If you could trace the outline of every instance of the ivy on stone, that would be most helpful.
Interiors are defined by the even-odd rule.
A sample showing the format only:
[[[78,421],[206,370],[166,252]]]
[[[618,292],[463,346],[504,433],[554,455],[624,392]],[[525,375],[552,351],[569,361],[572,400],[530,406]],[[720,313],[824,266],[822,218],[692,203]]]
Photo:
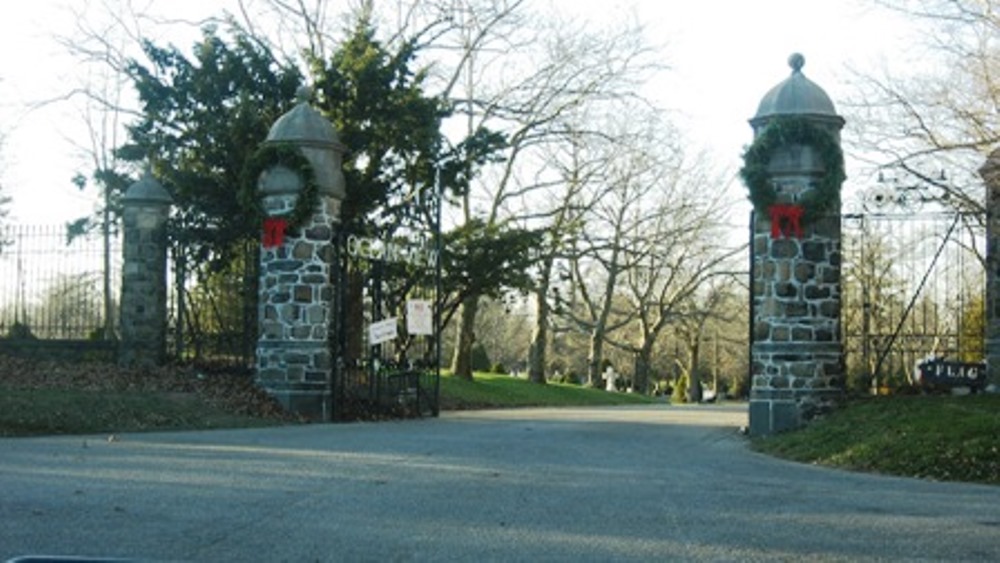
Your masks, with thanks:
[[[316,211],[319,198],[319,189],[313,167],[309,161],[293,143],[265,143],[252,154],[245,167],[240,195],[244,207],[256,217],[258,224],[268,217],[286,219],[289,228],[298,229],[307,223]],[[302,190],[298,193],[295,205],[290,213],[269,215],[263,207],[262,200],[263,195],[258,191],[258,181],[262,173],[277,166],[283,166],[297,173],[302,181]]]
[[[803,221],[812,222],[818,219],[834,208],[839,199],[840,188],[845,178],[843,153],[833,134],[804,117],[782,116],[776,118],[767,125],[743,154],[744,166],[739,172],[749,191],[749,198],[758,213],[767,214],[769,209],[777,203],[778,196],[768,168],[774,153],[781,148],[794,144],[806,145],[815,149],[826,171],[813,188],[805,192],[797,203],[804,208]]]

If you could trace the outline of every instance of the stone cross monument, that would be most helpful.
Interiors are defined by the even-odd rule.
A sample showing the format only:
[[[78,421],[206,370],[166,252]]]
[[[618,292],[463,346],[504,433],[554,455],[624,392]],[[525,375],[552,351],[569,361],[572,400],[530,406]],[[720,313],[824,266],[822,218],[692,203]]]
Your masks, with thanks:
[[[766,188],[772,196],[765,210],[756,204],[752,222],[751,263],[751,358],[750,435],[765,435],[795,428],[834,406],[843,395],[845,378],[841,332],[841,238],[839,181],[833,193],[827,193],[822,211],[814,214],[818,187],[831,167],[815,143],[804,140],[822,135],[839,155],[839,133],[844,123],[825,91],[803,75],[804,58],[797,54],[790,56],[791,76],[771,89],[761,100],[756,115],[750,120],[756,144],[765,135],[771,141],[766,168]],[[795,125],[798,132],[788,135],[773,135],[777,127]]]
[[[333,371],[330,342],[334,301],[333,272],[335,261],[334,227],[340,221],[340,205],[346,195],[345,181],[342,171],[342,157],[345,151],[332,124],[308,104],[308,89],[300,89],[297,105],[273,123],[264,145],[281,145],[297,151],[307,160],[313,176],[308,179],[301,171],[279,164],[266,168],[259,178],[258,186],[265,212],[272,221],[265,220],[260,262],[259,335],[256,353],[256,381],[289,411],[314,420],[330,421],[330,396]],[[289,216],[305,192],[309,181],[314,182],[316,201],[309,218],[285,231],[285,222],[277,218]]]

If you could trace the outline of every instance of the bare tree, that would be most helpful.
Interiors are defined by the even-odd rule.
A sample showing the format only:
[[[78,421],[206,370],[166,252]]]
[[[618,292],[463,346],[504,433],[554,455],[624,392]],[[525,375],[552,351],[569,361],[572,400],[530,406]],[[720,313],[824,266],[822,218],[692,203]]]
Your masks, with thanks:
[[[983,205],[981,182],[975,172],[985,156],[1000,143],[1000,3],[996,0],[879,0],[883,6],[906,15],[919,25],[924,42],[921,58],[931,64],[909,65],[903,73],[889,66],[880,73],[856,73],[857,95],[848,105],[853,115],[848,126],[857,129],[848,137],[855,140],[853,155],[879,169],[891,169],[913,180],[935,197],[958,209],[981,212]],[[939,173],[944,169],[950,171],[946,176]]]
[[[640,31],[633,27],[603,33],[593,32],[569,22],[554,21],[541,29],[527,25],[501,39],[489,34],[479,25],[482,20],[498,26],[505,20],[482,18],[473,10],[463,14],[465,36],[458,69],[445,92],[460,88],[452,97],[464,119],[467,133],[484,128],[503,131],[508,144],[504,161],[484,176],[463,199],[457,221],[466,224],[479,219],[489,228],[510,223],[547,226],[567,220],[556,208],[538,209],[539,193],[553,185],[553,177],[539,174],[539,156],[554,145],[569,143],[580,131],[569,126],[573,114],[584,108],[611,101],[632,98],[637,85],[655,64],[646,58],[650,51],[642,40]],[[469,377],[468,360],[471,350],[479,296],[470,293],[462,302],[458,318],[452,368],[455,373]],[[472,50],[471,46],[487,44],[486,36],[507,43],[503,50]],[[533,380],[542,381],[537,358],[533,363]],[[522,2],[512,2],[511,7],[519,7]],[[520,14],[512,13],[503,17],[512,18]]]
[[[630,352],[635,358],[634,388],[641,393],[647,389],[655,346],[664,330],[672,325],[691,326],[690,333],[700,338],[707,320],[725,315],[718,305],[732,290],[737,272],[735,258],[745,250],[744,246],[726,241],[725,223],[718,220],[726,212],[725,183],[722,177],[708,174],[709,166],[704,160],[695,158],[693,162],[660,177],[666,189],[660,202],[655,204],[656,217],[651,227],[635,244],[642,257],[627,273],[621,288],[634,310],[633,334],[627,339],[611,338],[613,344]],[[698,388],[693,380],[689,389]],[[697,364],[696,352],[693,361]]]
[[[589,136],[582,134],[570,135],[567,144],[554,146],[547,153],[547,164],[558,170],[558,181],[547,192],[545,200],[552,212],[546,231],[546,236],[538,252],[538,263],[534,286],[532,290],[534,306],[534,324],[531,335],[528,353],[528,377],[531,382],[546,383],[547,351],[549,345],[553,306],[558,300],[558,292],[566,289],[564,282],[569,281],[568,275],[562,280],[556,280],[557,264],[573,259],[570,253],[575,239],[579,237],[585,216],[597,198],[590,198],[594,184],[601,185],[602,170],[607,163],[605,157],[610,155],[594,149],[594,142],[603,139],[597,135]],[[606,143],[613,149],[613,143]]]
[[[2,181],[0,181],[0,225],[1,227],[9,212],[8,207],[11,201],[10,197],[3,193],[4,186]],[[0,178],[2,178],[3,166],[3,152],[5,140],[5,135],[0,131]],[[6,243],[3,237],[0,237],[0,252]]]
[[[70,139],[86,172],[78,173],[72,180],[82,191],[92,180],[100,192],[100,202],[96,214],[81,217],[67,226],[70,239],[96,229],[101,232],[104,247],[103,264],[104,339],[115,338],[115,323],[114,298],[111,279],[112,261],[112,237],[117,229],[118,201],[135,173],[114,152],[124,137],[124,120],[137,114],[128,86],[127,61],[142,40],[145,22],[141,7],[131,7],[124,10],[105,1],[94,9],[89,5],[73,9],[74,31],[55,38],[87,71],[80,83],[67,85],[67,90],[53,99],[38,102],[39,107],[55,103],[66,103],[74,106],[86,133],[85,137]]]
[[[626,133],[634,122],[620,121],[616,125],[624,130],[622,135],[616,135],[615,157],[606,161],[602,185],[596,186],[588,195],[593,202],[576,239],[572,241],[570,272],[572,291],[561,308],[577,329],[585,332],[589,338],[587,357],[587,384],[598,385],[601,376],[605,345],[610,334],[630,324],[634,319],[635,311],[625,303],[620,285],[633,269],[642,267],[651,249],[647,241],[656,237],[656,228],[662,225],[660,212],[665,193],[659,176],[663,170],[658,152],[669,152],[669,144],[662,143],[647,127],[649,122],[641,119],[643,131]]]

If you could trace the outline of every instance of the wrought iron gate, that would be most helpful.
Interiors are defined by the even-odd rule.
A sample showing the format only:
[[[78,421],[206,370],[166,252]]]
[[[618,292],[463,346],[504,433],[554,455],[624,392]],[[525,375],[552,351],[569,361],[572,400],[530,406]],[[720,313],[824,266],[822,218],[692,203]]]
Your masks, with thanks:
[[[842,316],[848,383],[853,389],[883,392],[911,382],[917,363],[929,357],[963,361],[981,361],[984,357],[985,253],[984,216],[980,213],[955,211],[929,202],[901,202],[879,193],[865,199],[861,212],[843,216]]]
[[[411,231],[405,234],[378,238],[360,235],[344,230],[337,235],[338,268],[336,272],[332,345],[336,364],[333,371],[332,412],[335,420],[350,420],[388,417],[437,416],[439,412],[440,318],[438,299],[440,289],[439,240],[435,230],[430,232]]]

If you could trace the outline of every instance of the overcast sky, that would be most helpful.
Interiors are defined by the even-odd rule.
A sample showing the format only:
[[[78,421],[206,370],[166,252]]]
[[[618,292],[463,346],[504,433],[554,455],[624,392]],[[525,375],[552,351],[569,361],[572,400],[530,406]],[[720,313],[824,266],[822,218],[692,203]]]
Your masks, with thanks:
[[[647,27],[649,41],[664,45],[663,61],[670,68],[651,85],[662,104],[677,111],[678,118],[697,143],[708,146],[722,165],[737,169],[742,148],[752,140],[748,121],[765,92],[790,74],[786,60],[793,51],[806,55],[805,74],[828,92],[836,105],[847,93],[847,66],[864,69],[879,65],[904,65],[911,32],[899,20],[861,0],[641,0],[612,2],[593,0],[554,0],[560,8],[600,22],[634,13]],[[7,136],[0,158],[0,181],[14,201],[10,208],[14,221],[37,224],[56,224],[88,214],[93,209],[93,192],[79,193],[70,181],[76,172],[91,170],[71,141],[85,134],[75,108],[64,104],[25,114],[25,105],[63,93],[75,80],[76,67],[52,35],[69,33],[74,25],[60,0],[34,0],[6,10],[0,26],[0,128]],[[153,4],[165,14],[189,17],[218,13],[229,0],[174,0]],[[160,37],[186,48],[190,40],[183,37]]]

